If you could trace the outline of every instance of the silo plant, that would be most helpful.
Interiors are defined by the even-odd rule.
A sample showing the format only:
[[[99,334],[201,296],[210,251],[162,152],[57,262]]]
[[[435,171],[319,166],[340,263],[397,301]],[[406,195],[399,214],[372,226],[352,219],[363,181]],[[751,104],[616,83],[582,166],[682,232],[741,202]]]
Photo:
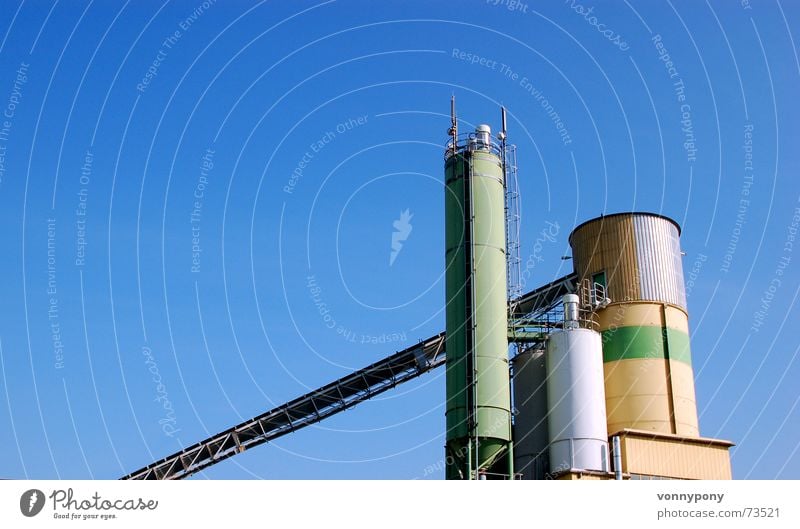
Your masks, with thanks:
[[[680,230],[678,224],[664,216],[648,213],[626,213],[606,216],[588,221],[575,228],[570,237],[575,270],[579,279],[603,285],[612,303],[596,311],[602,335],[609,434],[627,428],[690,436],[699,435],[693,374],[689,344],[688,320],[679,241]]]
[[[675,221],[658,214],[633,212],[602,216],[580,224],[569,236],[575,272],[568,278],[574,292],[563,297],[563,323],[541,333],[540,341],[546,345],[532,348],[512,358],[515,414],[513,432],[516,472],[524,479],[728,479],[732,476],[729,452],[731,441],[700,437],[689,343],[688,318],[681,259],[680,228]]]
[[[182,479],[238,454],[318,422],[446,364],[446,420],[445,475],[446,479],[731,479],[730,441],[699,437],[678,224],[664,215],[637,212],[606,215],[582,223],[569,235],[574,271],[522,294],[519,264],[519,213],[515,147],[506,144],[506,114],[503,108],[500,132],[494,139],[487,124],[460,136],[452,99],[450,138],[444,154],[444,177],[446,330],[125,475],[124,479]],[[517,353],[511,360],[514,401],[513,421],[508,343],[512,342]]]
[[[730,479],[732,475],[729,451],[730,441],[700,437],[689,338],[688,313],[683,275],[679,225],[670,218],[654,213],[632,212],[607,215],[587,221],[575,228],[570,236],[576,281],[583,308],[593,313],[599,325],[602,341],[607,430],[612,442],[615,477],[619,479]]]

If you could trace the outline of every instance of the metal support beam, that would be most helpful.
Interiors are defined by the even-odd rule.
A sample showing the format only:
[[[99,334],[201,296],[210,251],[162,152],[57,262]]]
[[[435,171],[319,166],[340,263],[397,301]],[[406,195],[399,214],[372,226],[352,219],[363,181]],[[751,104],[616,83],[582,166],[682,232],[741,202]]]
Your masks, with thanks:
[[[445,364],[445,333],[441,333],[289,402],[173,454],[121,478],[146,480],[161,479],[183,479],[201,470],[251,448],[315,423]],[[517,315],[529,314],[535,308],[545,306],[567,289],[571,291],[575,276],[569,275],[524,295],[517,300]]]
[[[419,343],[292,401],[211,437],[128,475],[120,479],[182,479],[227,458],[296,430],[317,422],[416,377],[445,363],[445,355],[441,354],[444,342],[444,332]]]

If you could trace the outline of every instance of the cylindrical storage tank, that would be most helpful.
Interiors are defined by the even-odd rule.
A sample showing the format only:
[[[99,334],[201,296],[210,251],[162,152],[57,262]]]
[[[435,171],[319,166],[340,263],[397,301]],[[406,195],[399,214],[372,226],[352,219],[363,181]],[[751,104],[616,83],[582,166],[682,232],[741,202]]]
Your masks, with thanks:
[[[580,281],[604,284],[611,303],[597,312],[603,344],[608,433],[613,435],[624,428],[646,430],[690,436],[699,436],[693,374],[689,344],[688,323],[679,238],[680,228],[674,221],[661,215],[646,213],[625,213],[601,217],[581,224],[570,235],[574,266]]]
[[[608,441],[604,392],[602,350],[600,334],[592,330],[577,328],[554,332],[548,337],[546,357],[547,376],[548,418],[550,473],[557,474],[572,470],[608,471]]]
[[[515,411],[513,432],[514,448],[514,470],[525,479],[543,479],[549,468],[549,463],[547,449],[549,442],[547,423],[548,406],[546,381],[547,377],[545,354],[543,349],[529,349],[515,356],[512,361],[514,406]]]
[[[446,298],[447,404],[446,414],[447,430],[447,478],[464,479],[477,476],[476,471],[486,471],[507,453],[511,439],[510,382],[508,365],[504,171],[498,147],[491,143],[489,127],[483,126],[466,141],[448,150],[445,165],[446,268],[445,279]],[[474,427],[471,432],[469,421],[471,415]],[[472,440],[477,439],[477,455],[475,445]]]

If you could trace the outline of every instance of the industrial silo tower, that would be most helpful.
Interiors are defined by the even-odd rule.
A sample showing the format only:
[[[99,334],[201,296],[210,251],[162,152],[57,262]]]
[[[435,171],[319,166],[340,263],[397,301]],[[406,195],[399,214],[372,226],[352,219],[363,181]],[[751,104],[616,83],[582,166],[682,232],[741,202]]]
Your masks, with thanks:
[[[697,437],[699,432],[688,330],[688,317],[683,279],[678,225],[670,219],[655,214],[632,213],[606,216],[586,222],[575,229],[570,236],[576,273],[580,280],[603,285],[612,303],[597,312],[604,345],[604,360],[606,376],[606,397],[609,432],[615,432],[626,428]]]
[[[731,479],[730,441],[700,437],[689,338],[689,321],[683,279],[678,223],[662,215],[638,212],[607,215],[581,223],[569,236],[575,271],[523,294],[520,286],[519,234],[514,147],[506,144],[506,116],[503,108],[501,132],[494,139],[487,124],[460,136],[452,101],[450,138],[445,151],[445,252],[446,330],[127,475],[123,479],[181,479],[242,452],[314,423],[446,364],[446,417],[445,474],[448,479]],[[516,354],[509,360],[509,343]]]
[[[499,143],[493,139],[489,125],[479,125],[474,132],[459,136],[453,103],[451,137],[445,152],[446,334],[447,363],[446,368],[446,478],[452,479],[512,478],[511,412],[507,328],[505,152],[503,133]]]
[[[569,238],[572,249],[575,274],[583,309],[595,314],[602,340],[603,363],[608,434],[613,442],[620,472],[633,478],[640,477],[730,479],[729,441],[700,438],[689,337],[689,328],[680,243],[680,227],[674,220],[658,214],[634,212],[608,215],[587,221],[574,229]],[[597,292],[602,292],[606,299],[598,299]]]
[[[542,295],[557,288],[573,291],[552,301],[544,311],[512,321],[510,336],[517,337],[516,326],[537,326],[541,329],[533,344],[512,359],[515,415],[513,427],[515,474],[524,479],[731,479],[729,441],[700,437],[689,338],[688,314],[683,279],[678,223],[662,215],[636,212],[602,216],[579,225],[569,236],[575,272],[533,292]],[[542,322],[548,310],[556,317]]]

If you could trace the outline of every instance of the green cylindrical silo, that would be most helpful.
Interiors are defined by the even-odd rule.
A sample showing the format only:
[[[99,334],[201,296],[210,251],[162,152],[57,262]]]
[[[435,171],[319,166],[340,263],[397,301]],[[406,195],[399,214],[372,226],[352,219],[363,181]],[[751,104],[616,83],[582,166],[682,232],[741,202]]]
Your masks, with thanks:
[[[448,479],[473,479],[487,473],[500,472],[508,474],[511,431],[509,372],[508,366],[504,172],[500,149],[492,143],[488,126],[482,125],[465,139],[448,147],[445,169],[446,265],[447,436],[446,455]]]

